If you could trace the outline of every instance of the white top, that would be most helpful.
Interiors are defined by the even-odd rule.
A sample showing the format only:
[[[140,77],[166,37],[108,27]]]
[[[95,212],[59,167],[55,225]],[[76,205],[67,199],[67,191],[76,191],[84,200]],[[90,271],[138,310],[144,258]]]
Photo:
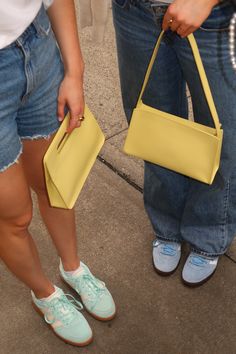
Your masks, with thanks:
[[[50,6],[53,1],[54,0],[0,0],[0,49],[1,49],[15,41],[24,31],[30,24],[34,20],[43,2],[46,7]]]

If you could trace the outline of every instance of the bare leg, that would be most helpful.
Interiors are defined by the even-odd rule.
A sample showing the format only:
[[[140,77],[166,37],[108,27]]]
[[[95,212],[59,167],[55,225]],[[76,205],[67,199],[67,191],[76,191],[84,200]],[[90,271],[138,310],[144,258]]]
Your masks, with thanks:
[[[37,251],[33,240],[27,229],[32,217],[32,204],[30,195],[25,176],[22,167],[22,162],[15,164],[9,168],[4,172],[0,173],[0,248],[0,257],[9,269],[23,282],[31,289],[32,289],[37,297],[44,297],[48,296],[54,291],[54,287],[44,274],[41,267]]]
[[[43,157],[49,145],[50,140],[40,139],[38,140],[26,140],[24,143],[24,155],[23,159],[24,167],[29,184],[37,194],[40,212],[55,245],[58,253],[62,261],[65,270],[74,270],[79,266],[80,262],[77,251],[76,231],[74,210],[69,210],[54,208],[50,206],[47,195],[42,162]]]

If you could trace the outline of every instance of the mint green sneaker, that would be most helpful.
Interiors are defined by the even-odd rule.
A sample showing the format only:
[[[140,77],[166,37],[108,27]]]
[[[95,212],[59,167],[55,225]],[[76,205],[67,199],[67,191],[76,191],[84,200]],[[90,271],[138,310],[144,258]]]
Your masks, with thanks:
[[[31,293],[33,302],[33,306],[38,313],[43,317],[45,321],[51,328],[55,334],[65,342],[71,344],[75,346],[86,346],[91,342],[93,338],[92,331],[87,321],[84,317],[78,310],[82,310],[83,306],[80,302],[75,300],[72,295],[66,294],[59,288],[55,286],[55,292],[47,298],[41,299],[37,299],[32,290]],[[72,300],[69,300],[68,297],[71,297]]]
[[[80,268],[79,268],[73,272],[65,272],[63,268],[62,262],[60,260],[60,265],[59,267],[62,279],[72,288],[80,295],[82,301],[84,306],[89,313],[96,319],[103,321],[107,321],[113,319],[116,313],[116,309],[114,301],[110,293],[103,282],[93,276],[88,267],[80,261]]]

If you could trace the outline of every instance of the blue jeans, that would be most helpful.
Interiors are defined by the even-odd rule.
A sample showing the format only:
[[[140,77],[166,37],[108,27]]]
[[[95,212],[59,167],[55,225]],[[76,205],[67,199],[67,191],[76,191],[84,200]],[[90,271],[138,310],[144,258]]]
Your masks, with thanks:
[[[48,17],[43,5],[32,23],[16,41],[4,48],[0,50],[0,156],[0,172],[4,171],[18,159],[22,151],[22,139],[29,139],[46,138],[58,129],[59,125],[57,114],[57,100],[60,84],[64,76],[64,70],[59,51],[51,27]]]
[[[228,43],[228,32],[229,22],[234,10],[230,2],[226,2],[221,5],[215,7],[209,17],[195,33],[196,38],[217,109],[224,132],[224,139],[220,167],[213,184],[210,186],[150,163],[145,162],[144,197],[145,207],[153,227],[156,236],[162,239],[179,242],[185,241],[189,243],[193,251],[208,256],[217,256],[225,253],[234,238],[236,227],[236,77],[230,62]],[[154,45],[160,33],[163,17],[167,7],[163,6],[153,7],[148,1],[140,0],[113,0],[113,16],[116,33],[118,57],[123,103],[126,116],[129,122],[140,91],[146,69],[152,53]],[[182,39],[176,34],[168,31],[165,35],[145,93],[143,99],[146,104],[164,111],[187,118],[188,114],[188,107],[186,93],[186,82],[191,94],[195,121],[208,125],[213,126],[212,119],[203,92],[190,47],[186,39]]]

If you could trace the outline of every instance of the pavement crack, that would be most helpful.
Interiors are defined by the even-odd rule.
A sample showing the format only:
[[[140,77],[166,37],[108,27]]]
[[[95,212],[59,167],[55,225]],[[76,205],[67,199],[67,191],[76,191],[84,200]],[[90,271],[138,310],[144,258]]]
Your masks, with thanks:
[[[129,184],[134,188],[141,193],[143,193],[143,189],[133,181],[129,178],[129,176],[124,173],[123,173],[118,170],[111,164],[103,158],[100,156],[98,156],[97,159],[105,165],[115,173]]]
[[[231,256],[226,253],[227,254],[224,254],[226,257],[234,263],[236,264],[236,260],[231,257]]]
[[[118,132],[112,135],[107,138],[106,137],[106,141],[108,141],[113,138],[119,135],[128,129],[127,127]]]

